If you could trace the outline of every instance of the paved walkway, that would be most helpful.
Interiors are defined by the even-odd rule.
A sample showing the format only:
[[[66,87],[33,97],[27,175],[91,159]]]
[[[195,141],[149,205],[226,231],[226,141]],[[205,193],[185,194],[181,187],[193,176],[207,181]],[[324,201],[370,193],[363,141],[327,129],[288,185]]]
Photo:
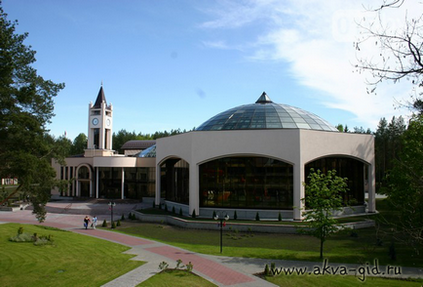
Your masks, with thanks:
[[[165,261],[172,267],[176,267],[176,260],[181,259],[185,265],[190,261],[193,265],[193,272],[219,286],[274,286],[274,285],[251,274],[263,271],[265,265],[274,262],[278,268],[307,267],[310,272],[317,265],[323,265],[315,262],[305,262],[281,260],[271,260],[244,258],[236,258],[220,256],[203,255],[154,241],[105,230],[82,229],[82,220],[85,215],[97,215],[100,223],[105,219],[110,220],[110,212],[107,205],[96,203],[54,202],[48,204],[48,212],[46,221],[42,224],[68,230],[82,234],[107,240],[131,247],[126,253],[136,255],[133,260],[147,261],[147,263],[104,285],[108,287],[117,286],[135,286],[160,271],[158,267],[160,262]],[[0,212],[0,222],[12,222],[38,224],[33,214],[28,210],[13,212]],[[408,277],[423,278],[423,270],[416,268],[401,268],[402,275],[394,274],[393,277]],[[136,204],[119,204],[119,207],[115,209],[116,219],[120,218],[122,212],[126,215],[132,210],[143,207]],[[348,264],[334,264],[329,265],[335,267],[343,266],[350,270],[356,270],[361,266]],[[385,271],[385,267],[380,266],[380,270]]]

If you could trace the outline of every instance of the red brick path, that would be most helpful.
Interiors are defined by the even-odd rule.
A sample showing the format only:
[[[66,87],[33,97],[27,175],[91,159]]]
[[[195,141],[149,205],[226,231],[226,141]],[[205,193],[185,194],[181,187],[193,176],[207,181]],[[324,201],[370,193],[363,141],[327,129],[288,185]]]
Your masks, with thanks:
[[[247,276],[243,274],[226,267],[221,264],[197,255],[195,253],[183,251],[169,246],[163,246],[159,247],[146,248],[145,250],[164,256],[171,259],[176,260],[181,259],[185,265],[189,262],[191,262],[196,270],[200,272],[218,282],[224,285],[230,285],[256,281],[254,279]]]

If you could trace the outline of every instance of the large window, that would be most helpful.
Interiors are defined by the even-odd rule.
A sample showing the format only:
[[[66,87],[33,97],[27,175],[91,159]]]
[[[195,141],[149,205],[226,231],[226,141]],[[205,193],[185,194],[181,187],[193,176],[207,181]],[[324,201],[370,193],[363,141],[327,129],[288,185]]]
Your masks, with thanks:
[[[252,208],[275,209],[292,209],[293,205],[293,169],[292,165],[275,159],[263,157],[228,157],[211,161],[200,165],[199,169],[200,177],[200,207]]]
[[[161,180],[160,189],[161,187],[161,197],[163,197],[167,200],[185,204],[189,204],[189,164],[185,161],[181,159],[168,159],[160,166]]]
[[[126,198],[135,199],[142,199],[142,197],[154,197],[155,193],[155,167],[139,167],[133,168],[125,168],[125,194]]]
[[[122,168],[101,167],[103,168],[99,168],[99,196],[102,198],[116,199],[121,198],[121,184],[122,172]]]
[[[366,175],[367,177],[367,166],[362,162],[351,158],[343,157],[325,157],[327,158],[322,158],[309,163],[305,167],[305,173],[306,179],[308,176],[312,167],[315,170],[319,170],[325,173],[329,170],[337,170],[337,176],[344,177],[348,178],[348,191],[344,196],[344,200],[346,204],[351,205],[360,205],[364,204],[365,183],[367,180]]]

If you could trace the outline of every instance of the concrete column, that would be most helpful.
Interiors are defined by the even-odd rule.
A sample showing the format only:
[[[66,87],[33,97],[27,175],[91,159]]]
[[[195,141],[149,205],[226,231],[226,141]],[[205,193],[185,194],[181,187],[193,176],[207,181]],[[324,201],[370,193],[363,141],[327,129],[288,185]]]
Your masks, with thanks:
[[[155,203],[156,205],[160,204],[160,197],[161,183],[161,179],[160,164],[157,164],[156,167],[156,179],[155,190],[156,188],[155,195]]]
[[[305,189],[303,183],[305,181],[304,174],[304,165],[299,162],[294,165],[293,170],[294,175],[293,176],[293,182],[294,188],[293,193],[294,191],[293,198],[293,214],[294,220],[302,220],[303,218],[302,213],[304,210],[304,204],[302,200],[305,196]]]
[[[96,198],[99,198],[99,168],[97,167],[95,167],[96,175]]]
[[[375,211],[376,213],[376,204],[375,195],[376,191],[375,184],[375,168],[374,164],[368,166],[368,212],[374,213]]]
[[[125,175],[125,171],[123,167],[122,166],[121,175],[121,199],[124,199],[125,197],[124,183],[125,181],[124,179]]]
[[[199,168],[196,164],[189,163],[189,213],[191,216],[194,210],[195,210],[196,216],[200,215],[199,208],[199,170],[198,172]]]

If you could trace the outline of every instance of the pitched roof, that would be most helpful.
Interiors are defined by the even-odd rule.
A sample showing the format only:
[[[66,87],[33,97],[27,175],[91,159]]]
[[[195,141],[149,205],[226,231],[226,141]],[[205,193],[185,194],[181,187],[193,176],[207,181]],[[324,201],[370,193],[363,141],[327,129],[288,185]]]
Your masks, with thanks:
[[[143,150],[155,144],[157,142],[154,140],[130,140],[128,141],[122,145],[121,149],[124,150]]]
[[[101,108],[101,103],[104,101],[107,105],[107,103],[104,92],[103,88],[101,85],[97,98],[93,107],[96,108]]]

